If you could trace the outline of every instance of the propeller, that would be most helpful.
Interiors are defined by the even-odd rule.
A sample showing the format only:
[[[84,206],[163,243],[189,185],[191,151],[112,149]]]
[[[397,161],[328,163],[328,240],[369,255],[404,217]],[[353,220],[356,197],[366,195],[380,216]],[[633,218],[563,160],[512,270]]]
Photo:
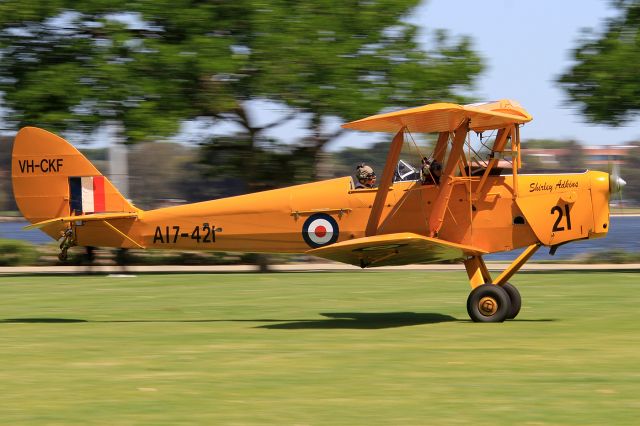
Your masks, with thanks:
[[[609,179],[609,186],[610,194],[614,194],[621,193],[622,189],[626,185],[626,181],[621,178],[618,164],[615,163],[614,162],[610,168]]]
[[[616,163],[609,163],[609,203],[611,208],[611,203],[615,198],[619,203],[618,208],[620,209],[620,213],[623,213],[624,209],[624,205],[622,193],[622,188],[626,185],[626,181],[620,177],[620,172],[619,165]]]

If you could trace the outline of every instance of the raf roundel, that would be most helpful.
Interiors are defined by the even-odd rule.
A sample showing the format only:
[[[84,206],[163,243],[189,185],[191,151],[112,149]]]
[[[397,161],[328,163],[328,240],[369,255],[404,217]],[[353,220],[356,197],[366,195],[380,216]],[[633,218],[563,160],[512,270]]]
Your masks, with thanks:
[[[339,234],[339,228],[338,224],[334,218],[327,214],[321,213],[311,215],[303,224],[302,233],[303,238],[308,245],[313,248],[316,248],[331,244],[337,241]]]

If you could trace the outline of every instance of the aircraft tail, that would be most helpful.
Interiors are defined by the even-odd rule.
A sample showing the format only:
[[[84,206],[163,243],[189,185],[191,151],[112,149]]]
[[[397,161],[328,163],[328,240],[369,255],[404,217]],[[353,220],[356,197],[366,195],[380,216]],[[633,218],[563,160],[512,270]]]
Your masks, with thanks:
[[[45,130],[33,127],[25,127],[18,132],[14,142],[12,156],[12,180],[14,196],[18,207],[24,217],[33,224],[61,217],[111,212],[134,212],[139,211],[125,199],[106,177],[82,154],[66,140]],[[59,238],[59,230],[54,227],[47,227],[42,230],[54,238]]]

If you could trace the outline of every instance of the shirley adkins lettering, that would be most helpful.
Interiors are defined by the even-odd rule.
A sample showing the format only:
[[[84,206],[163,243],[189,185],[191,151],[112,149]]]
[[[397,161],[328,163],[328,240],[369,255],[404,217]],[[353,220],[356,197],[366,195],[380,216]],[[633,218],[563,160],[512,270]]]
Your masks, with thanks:
[[[552,183],[550,184],[546,182],[541,183],[539,182],[532,182],[529,186],[529,192],[551,192],[555,189],[556,190],[570,189],[579,187],[578,181],[573,181],[568,179],[564,179],[559,181],[554,184]]]

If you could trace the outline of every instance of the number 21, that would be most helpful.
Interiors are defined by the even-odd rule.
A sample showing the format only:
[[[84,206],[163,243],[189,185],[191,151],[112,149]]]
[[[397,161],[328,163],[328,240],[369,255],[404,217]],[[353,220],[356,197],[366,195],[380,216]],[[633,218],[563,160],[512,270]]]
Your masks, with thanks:
[[[559,225],[563,217],[566,213],[566,220],[567,230],[571,230],[571,222],[569,205],[565,203],[564,213],[560,206],[553,206],[550,213],[553,215],[557,212],[558,216],[553,226],[552,232],[564,231],[565,229],[564,227]]]

